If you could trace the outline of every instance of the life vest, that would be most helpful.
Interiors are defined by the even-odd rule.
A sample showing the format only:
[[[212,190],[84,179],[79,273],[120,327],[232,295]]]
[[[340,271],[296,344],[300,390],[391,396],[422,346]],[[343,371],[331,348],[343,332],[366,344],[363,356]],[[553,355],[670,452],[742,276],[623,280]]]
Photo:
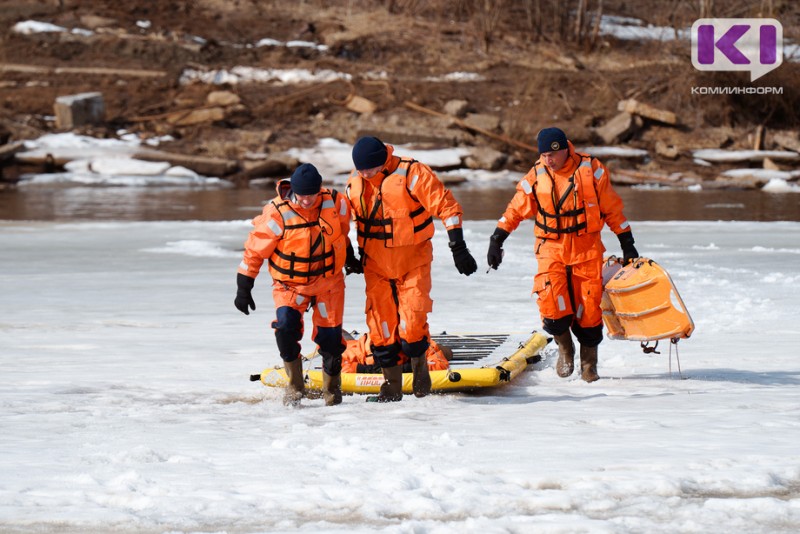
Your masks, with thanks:
[[[399,247],[419,244],[432,238],[434,233],[433,218],[424,207],[411,193],[414,183],[408,184],[408,172],[415,160],[401,159],[398,167],[379,184],[377,197],[371,206],[366,205],[369,200],[364,198],[364,178],[352,180],[347,189],[347,194],[351,201],[356,218],[358,245],[363,250],[366,239],[375,239],[384,241],[386,247]]]
[[[554,179],[545,165],[538,161],[534,164],[536,173],[522,181],[521,185],[526,194],[534,196],[535,204],[538,208],[534,219],[536,236],[545,239],[556,239],[562,234],[576,233],[578,235],[600,232],[604,223],[595,186],[595,173],[590,155],[575,152],[581,159],[574,173],[569,179],[569,185],[557,199]],[[564,209],[565,204],[570,209]]]
[[[366,372],[373,373],[380,373],[380,367],[375,361],[371,348],[371,342],[368,334],[364,334],[357,339],[346,340],[346,348],[342,355],[342,373],[351,373]],[[442,348],[436,341],[431,340],[425,356],[429,371],[444,370],[449,369],[449,361]],[[406,372],[410,372],[410,360],[404,353],[400,352],[399,365],[405,366],[407,364],[409,368]],[[360,365],[362,370],[358,371]]]
[[[320,193],[321,201],[316,218],[307,220],[297,213],[287,199],[279,197],[271,202],[280,214],[283,221],[282,236],[268,261],[270,274],[275,281],[307,283],[313,276],[331,277],[342,271],[346,257],[346,236],[341,232],[340,216],[336,206],[336,191],[323,188]]]

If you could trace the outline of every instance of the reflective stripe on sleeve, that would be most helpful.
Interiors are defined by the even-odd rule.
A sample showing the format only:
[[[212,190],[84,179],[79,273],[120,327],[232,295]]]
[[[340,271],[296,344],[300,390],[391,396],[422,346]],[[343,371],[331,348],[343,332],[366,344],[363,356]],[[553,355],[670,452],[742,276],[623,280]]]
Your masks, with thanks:
[[[415,174],[408,185],[408,191],[412,192],[417,183],[419,178],[419,174]]]
[[[525,194],[531,194],[532,190],[532,188],[530,184],[527,180],[523,179],[524,180],[521,180],[520,184]]]
[[[595,170],[594,175],[595,179],[599,180],[603,175],[604,173],[604,171],[602,167],[599,167],[599,168]]]
[[[460,224],[461,220],[460,216],[455,215],[457,216],[452,216],[447,218],[443,221],[446,227],[447,226],[448,227]]]
[[[268,223],[267,222],[267,227],[275,234],[273,235],[279,236],[282,234],[282,230],[280,225],[273,219],[270,219]]]

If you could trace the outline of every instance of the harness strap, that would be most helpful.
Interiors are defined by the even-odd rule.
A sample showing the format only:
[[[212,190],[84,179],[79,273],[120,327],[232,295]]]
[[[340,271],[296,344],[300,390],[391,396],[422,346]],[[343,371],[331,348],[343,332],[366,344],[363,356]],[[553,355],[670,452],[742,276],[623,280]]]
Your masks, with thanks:
[[[391,230],[392,219],[388,218],[377,218],[377,214],[382,205],[382,189],[383,182],[381,182],[377,198],[370,213],[367,217],[363,217],[356,214],[356,221],[360,223],[364,226],[363,230],[357,229],[357,236],[366,239],[377,239],[385,241],[392,238],[393,234]],[[429,216],[419,224],[415,225],[413,229],[414,233],[420,232],[428,226],[433,223],[433,217]],[[408,214],[412,219],[426,212],[424,206],[420,206]],[[417,160],[411,160],[401,159],[397,169],[392,173],[397,173],[403,163],[409,162],[407,169],[410,170],[411,165]],[[407,193],[415,202],[420,203],[407,187],[406,189]],[[381,226],[382,230],[371,231],[372,226]],[[362,196],[364,189],[362,177]],[[406,176],[407,176],[407,170],[403,168]],[[386,226],[390,227],[387,232]]]
[[[554,228],[547,225],[538,221],[535,221],[535,225],[549,233],[564,234],[576,232],[583,229],[587,226],[585,221],[565,228]]]
[[[321,268],[303,272],[297,272],[294,268],[294,261],[291,262],[289,268],[283,268],[278,266],[271,260],[269,260],[269,265],[278,272],[289,276],[292,278],[312,278],[310,277],[321,275],[332,270],[334,266],[330,265],[327,265]],[[298,258],[298,262],[305,261]]]

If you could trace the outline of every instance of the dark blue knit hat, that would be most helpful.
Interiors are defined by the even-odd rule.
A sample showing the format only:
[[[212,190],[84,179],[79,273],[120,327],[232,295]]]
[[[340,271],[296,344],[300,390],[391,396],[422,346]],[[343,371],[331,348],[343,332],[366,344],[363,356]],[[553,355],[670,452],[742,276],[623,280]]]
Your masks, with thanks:
[[[553,127],[541,129],[537,136],[538,148],[539,153],[542,153],[556,151],[568,148],[567,139],[566,135],[561,129]]]
[[[297,168],[292,175],[290,181],[292,191],[296,194],[301,195],[311,195],[319,193],[321,188],[322,178],[319,172],[312,164],[304,163]]]
[[[385,144],[376,137],[362,137],[357,140],[352,151],[352,158],[356,169],[359,170],[369,169],[381,166],[385,163],[387,155],[387,150]]]

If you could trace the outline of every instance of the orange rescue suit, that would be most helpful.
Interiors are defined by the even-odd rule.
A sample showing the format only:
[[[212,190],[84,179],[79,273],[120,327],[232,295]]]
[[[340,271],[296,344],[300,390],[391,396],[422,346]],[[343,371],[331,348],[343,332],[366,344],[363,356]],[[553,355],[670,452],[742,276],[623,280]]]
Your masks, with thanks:
[[[342,270],[346,257],[350,219],[349,206],[346,199],[332,190],[322,188],[314,205],[307,210],[292,202],[288,179],[278,183],[278,195],[264,207],[262,214],[253,219],[254,227],[245,243],[245,251],[238,272],[252,278],[257,278],[264,261],[268,262],[269,272],[273,280],[273,296],[275,307],[289,306],[303,313],[313,304],[315,309],[313,319],[315,326],[333,327],[341,325],[344,305],[344,275]]]
[[[356,222],[359,248],[363,263],[366,288],[366,318],[372,342],[378,346],[386,346],[403,341],[411,343],[430,338],[427,315],[432,309],[430,268],[433,257],[433,248],[430,240],[434,233],[433,217],[441,218],[447,230],[462,227],[462,209],[451,193],[428,166],[414,160],[393,156],[394,148],[387,144],[387,158],[382,171],[369,178],[362,178],[355,170],[349,178],[346,191]]]
[[[538,160],[517,186],[515,195],[509,203],[497,226],[511,234],[523,220],[534,219],[535,250],[538,266],[533,291],[537,296],[539,309],[543,318],[554,320],[573,314],[579,325],[585,328],[598,326],[603,322],[600,304],[602,293],[602,261],[605,248],[601,239],[601,231],[604,223],[617,235],[631,229],[623,213],[623,202],[612,186],[608,171],[602,163],[587,154],[577,152],[569,141],[569,156],[561,169],[553,171]]]
[[[347,346],[342,356],[342,373],[380,373],[381,369],[374,359],[371,348],[371,341],[368,334],[363,334],[357,339],[346,341]],[[435,341],[431,340],[425,356],[429,371],[449,369],[449,362],[441,348]],[[404,366],[408,363],[406,373],[411,371],[409,358],[401,351],[399,364]]]

